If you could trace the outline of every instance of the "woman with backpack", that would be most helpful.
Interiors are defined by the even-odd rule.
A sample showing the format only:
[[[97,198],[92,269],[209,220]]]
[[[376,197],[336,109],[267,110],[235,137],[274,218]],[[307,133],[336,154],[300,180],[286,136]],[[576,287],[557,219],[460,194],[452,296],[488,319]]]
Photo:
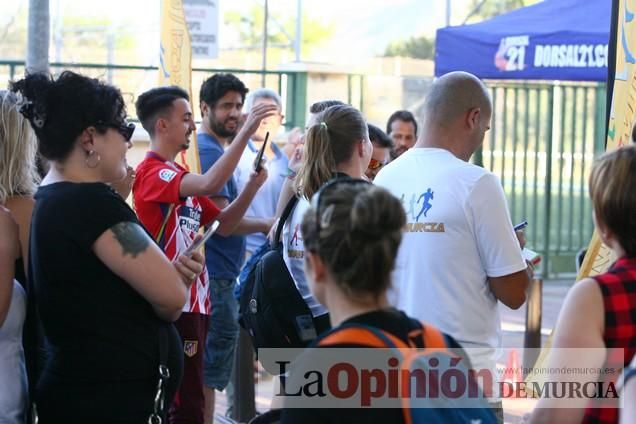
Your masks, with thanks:
[[[387,294],[391,284],[391,276],[406,220],[400,201],[383,188],[377,187],[361,179],[339,178],[329,182],[313,195],[310,208],[306,211],[301,226],[305,249],[305,273],[313,298],[328,310],[332,330],[320,336],[312,346],[317,348],[305,352],[298,363],[312,364],[326,357],[321,348],[390,347],[381,340],[393,340],[395,346],[405,346],[421,348],[462,349],[453,339],[430,326],[423,327],[420,322],[389,306]],[[393,408],[320,408],[310,409],[293,407],[294,396],[285,399],[281,423],[347,423],[354,422],[377,423],[394,423],[405,422],[405,412],[399,403]],[[357,336],[359,330],[370,331],[369,338],[379,332],[378,345],[369,344]],[[486,408],[485,412],[483,423],[494,422],[494,415]],[[289,385],[296,392],[296,377],[292,366]],[[454,412],[449,408],[452,423]],[[361,361],[366,358],[356,356]]]
[[[372,146],[369,139],[366,121],[358,110],[348,105],[337,104],[324,110],[316,116],[306,134],[303,163],[299,172],[294,178],[299,200],[284,226],[282,233],[283,257],[297,288],[310,310],[313,317],[316,335],[330,329],[329,319],[326,308],[310,293],[304,268],[304,259],[305,251],[302,232],[300,225],[306,211],[310,206],[309,201],[322,185],[334,178],[343,177],[361,178],[366,170],[372,153]]]

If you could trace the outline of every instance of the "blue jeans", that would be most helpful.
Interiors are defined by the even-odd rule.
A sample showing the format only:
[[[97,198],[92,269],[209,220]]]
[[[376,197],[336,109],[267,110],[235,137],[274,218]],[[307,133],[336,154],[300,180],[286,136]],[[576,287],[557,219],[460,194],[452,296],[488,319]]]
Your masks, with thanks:
[[[239,330],[238,317],[238,303],[234,295],[235,279],[210,279],[211,309],[208,332],[204,355],[204,382],[206,386],[220,391],[224,389],[229,381],[233,365],[235,348]]]

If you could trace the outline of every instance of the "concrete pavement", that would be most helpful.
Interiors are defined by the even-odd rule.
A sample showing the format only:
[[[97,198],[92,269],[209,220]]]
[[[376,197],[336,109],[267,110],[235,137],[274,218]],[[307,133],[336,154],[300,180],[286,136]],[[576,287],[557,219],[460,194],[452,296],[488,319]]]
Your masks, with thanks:
[[[525,326],[527,303],[517,310],[512,310],[499,303],[503,334],[503,351],[498,363],[501,368],[506,367],[512,350],[517,350],[519,360],[521,365],[524,342]],[[568,290],[575,279],[569,280],[547,280],[543,282],[541,337],[543,347],[548,339],[556,323],[559,313]],[[504,399],[505,422],[514,424],[522,422],[522,416],[531,411],[536,403],[536,400],[528,399]]]

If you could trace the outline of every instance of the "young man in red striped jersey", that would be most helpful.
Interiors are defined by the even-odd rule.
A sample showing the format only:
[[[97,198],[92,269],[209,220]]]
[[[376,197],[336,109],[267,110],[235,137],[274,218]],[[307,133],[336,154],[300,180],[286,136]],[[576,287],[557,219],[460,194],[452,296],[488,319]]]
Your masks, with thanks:
[[[189,147],[189,137],[196,128],[194,122],[188,94],[179,87],[159,87],[143,93],[136,102],[137,115],[151,138],[150,150],[137,168],[133,192],[134,205],[140,220],[171,260],[191,245],[201,225],[207,226],[214,220],[221,222],[217,232],[222,235],[230,235],[240,222],[246,210],[257,191],[267,178],[266,170],[252,174],[248,184],[235,201],[221,210],[207,197],[219,191],[231,176],[250,136],[258,127],[262,119],[277,112],[275,107],[265,106],[253,109],[233,142],[221,159],[204,174],[191,173],[173,161],[178,154]],[[184,343],[184,376],[169,414],[170,423],[199,423],[203,421],[204,404],[202,366],[203,355],[210,311],[209,280],[205,267],[201,274],[191,276],[194,281],[191,287],[190,297],[184,306],[184,311],[175,324]]]

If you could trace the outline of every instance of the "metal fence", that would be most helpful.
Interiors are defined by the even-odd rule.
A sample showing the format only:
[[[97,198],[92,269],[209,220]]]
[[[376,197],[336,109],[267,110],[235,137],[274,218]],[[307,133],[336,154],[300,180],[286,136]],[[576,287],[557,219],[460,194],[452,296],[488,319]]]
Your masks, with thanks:
[[[215,73],[226,72],[234,74],[242,80],[246,86],[251,88],[266,87],[276,90],[282,96],[286,130],[295,127],[304,128],[307,105],[307,95],[308,73],[304,71],[271,71],[239,69],[224,69],[192,68],[192,105],[197,115],[199,101],[198,88],[206,78]],[[56,73],[66,70],[72,70],[87,75],[100,78],[119,87],[125,98],[127,105],[128,112],[134,120],[134,99],[141,93],[155,86],[158,79],[158,68],[154,66],[141,66],[102,64],[78,63],[50,63],[51,72]],[[359,74],[349,74],[346,81],[346,93],[342,92],[342,98],[346,98],[348,102],[362,109],[364,101],[363,93],[364,76]],[[0,86],[4,87],[12,80],[24,74],[25,65],[24,61],[0,60]]]
[[[530,225],[527,229],[528,246],[543,255],[541,269],[546,276],[575,271],[574,258],[579,250],[587,246],[593,230],[591,207],[587,193],[587,178],[594,158],[605,149],[605,84],[593,84],[557,82],[536,83],[501,81],[487,81],[493,100],[492,128],[487,135],[482,148],[473,157],[474,162],[492,171],[500,177],[506,193],[512,219],[515,223],[527,219]],[[287,129],[304,126],[310,80],[306,71],[270,71],[235,69],[212,69],[194,68],[192,74],[192,87],[199,87],[204,79],[215,72],[231,72],[240,77],[248,87],[266,86],[278,91],[282,95]],[[130,66],[95,64],[51,63],[52,72],[70,69],[104,79],[118,86],[124,94],[127,101],[129,113],[134,114],[133,101],[136,95],[156,85],[158,68],[150,66]],[[345,90],[341,97],[362,110],[371,93],[378,88],[373,86],[373,79],[357,74],[347,75]],[[24,61],[0,61],[0,85],[24,74]],[[192,105],[198,105],[198,90],[194,90]]]
[[[518,83],[491,81],[487,83],[491,91],[493,102],[492,127],[481,150],[474,156],[474,161],[500,176],[507,197],[513,223],[527,219],[530,224],[526,230],[529,247],[542,253],[543,259],[541,269],[544,275],[575,271],[575,253],[588,245],[593,229],[590,200],[587,191],[587,180],[594,157],[603,152],[605,143],[605,113],[606,93],[604,84],[554,83]]]

